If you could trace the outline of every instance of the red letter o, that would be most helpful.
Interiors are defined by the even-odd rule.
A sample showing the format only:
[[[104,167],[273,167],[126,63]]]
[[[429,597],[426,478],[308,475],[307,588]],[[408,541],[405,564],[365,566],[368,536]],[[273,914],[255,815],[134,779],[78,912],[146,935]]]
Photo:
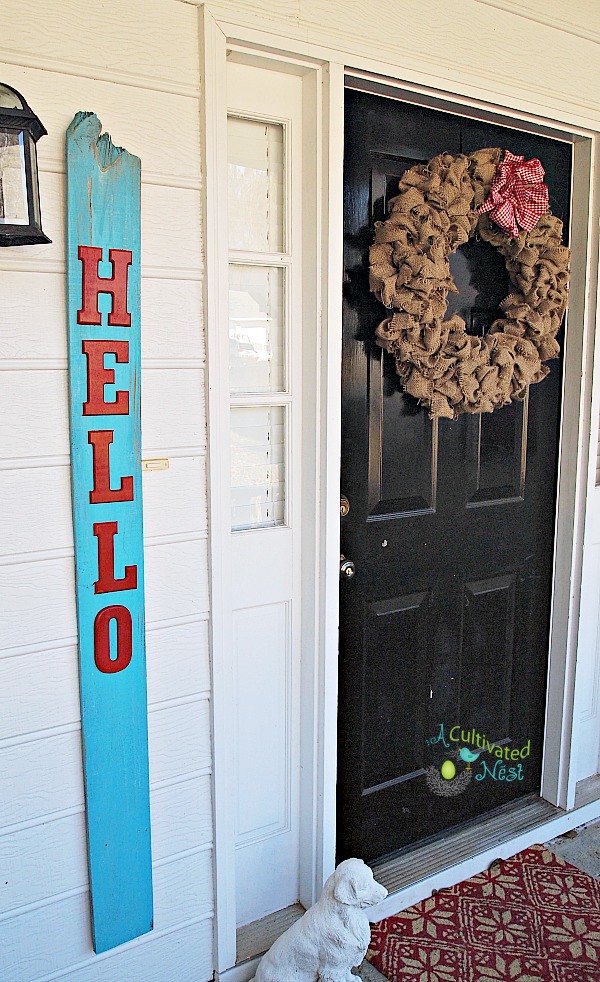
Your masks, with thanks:
[[[96,616],[94,623],[94,658],[97,668],[104,673],[114,673],[124,670],[130,663],[132,656],[132,623],[130,610],[121,605],[112,605],[101,610]],[[117,651],[115,659],[111,659],[110,644],[110,622],[113,618],[117,623]]]

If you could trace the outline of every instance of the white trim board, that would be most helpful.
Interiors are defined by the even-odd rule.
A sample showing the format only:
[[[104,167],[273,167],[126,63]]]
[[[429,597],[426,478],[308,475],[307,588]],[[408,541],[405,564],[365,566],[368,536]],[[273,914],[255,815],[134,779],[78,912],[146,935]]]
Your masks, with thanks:
[[[230,480],[229,429],[229,393],[212,380],[221,378],[229,361],[228,331],[221,330],[228,311],[227,280],[223,273],[223,259],[228,257],[227,224],[219,219],[227,214],[226,97],[225,71],[226,59],[225,37],[205,7],[200,13],[201,67],[204,88],[201,103],[201,122],[204,138],[203,144],[205,265],[204,293],[207,357],[207,425],[209,438],[208,475],[209,583],[211,606],[210,637],[213,699],[212,706],[213,757],[214,763],[213,794],[215,903],[215,966],[236,964],[235,861],[234,741],[229,719],[228,697],[233,685],[231,604],[227,605],[227,590],[231,577],[230,520],[228,501]]]
[[[236,46],[230,44],[205,8],[202,13],[203,37],[203,75],[205,79],[204,124],[206,136],[204,155],[207,270],[205,293],[207,320],[208,424],[209,436],[209,534],[211,547],[212,644],[214,771],[214,812],[217,844],[215,873],[217,921],[216,952],[217,970],[235,965],[236,915],[234,903],[236,868],[234,814],[235,750],[232,737],[232,709],[235,692],[232,658],[231,530],[227,505],[229,498],[229,411],[227,303],[227,247],[226,66],[228,57],[272,70],[277,59],[240,58]],[[303,412],[303,448],[299,456],[311,481],[303,480],[302,535],[303,652],[301,689],[302,711],[302,794],[305,805],[302,816],[300,901],[309,906],[318,894],[324,879],[322,848],[315,845],[315,828],[321,828],[323,767],[317,753],[327,740],[322,735],[322,721],[326,713],[321,707],[324,676],[318,657],[310,657],[319,647],[323,621],[319,593],[323,588],[318,555],[323,549],[322,499],[317,496],[317,472],[329,465],[316,429],[316,412],[322,401],[319,358],[322,348],[320,311],[324,289],[319,261],[322,251],[322,230],[316,219],[321,210],[316,201],[305,201],[303,236],[303,332],[306,340],[302,380],[308,389]],[[311,125],[303,140],[303,168],[311,174],[311,185],[327,202],[327,192],[322,183],[322,156],[323,84],[321,66],[297,60],[290,67],[289,74],[302,77],[304,122]],[[335,687],[327,703],[335,705]],[[334,588],[337,595],[337,562]],[[325,862],[331,867],[333,854]]]
[[[254,49],[281,57],[313,59],[323,64],[344,64],[350,69],[372,73],[389,80],[401,79],[406,86],[413,86],[467,104],[484,102],[491,108],[505,109],[507,115],[522,111],[540,118],[560,120],[564,125],[597,129],[600,123],[600,112],[592,94],[579,92],[575,97],[566,92],[549,92],[542,75],[536,80],[532,71],[528,73],[527,85],[507,72],[502,61],[487,60],[487,64],[474,68],[466,61],[455,61],[451,68],[424,47],[417,50],[411,46],[386,43],[384,31],[380,43],[361,37],[359,32],[348,30],[341,19],[335,30],[324,28],[318,30],[319,41],[314,40],[315,27],[309,31],[302,25],[281,17],[281,5],[290,0],[279,0],[279,13],[272,4],[268,17],[261,14],[260,5],[252,4],[245,10],[236,9],[235,0],[205,4],[203,0],[181,0],[209,8],[214,19],[228,39]]]

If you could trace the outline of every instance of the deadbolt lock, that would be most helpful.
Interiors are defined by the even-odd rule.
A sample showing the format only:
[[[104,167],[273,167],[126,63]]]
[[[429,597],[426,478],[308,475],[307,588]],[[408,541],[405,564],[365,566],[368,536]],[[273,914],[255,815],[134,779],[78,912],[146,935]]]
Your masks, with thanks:
[[[352,578],[355,574],[356,570],[355,565],[352,561],[347,559],[342,553],[340,556],[340,574],[342,578]]]
[[[349,501],[345,495],[342,495],[340,501],[340,514],[342,518],[347,516],[350,510],[350,505]]]

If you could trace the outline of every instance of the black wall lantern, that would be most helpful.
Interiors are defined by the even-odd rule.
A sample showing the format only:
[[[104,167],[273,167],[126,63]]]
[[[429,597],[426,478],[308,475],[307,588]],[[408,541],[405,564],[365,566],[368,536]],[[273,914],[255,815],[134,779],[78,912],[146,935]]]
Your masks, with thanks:
[[[37,116],[32,111],[20,93],[10,86],[0,83],[0,246],[8,246],[47,243],[51,241],[42,231],[39,195],[36,147],[37,140],[47,132]]]

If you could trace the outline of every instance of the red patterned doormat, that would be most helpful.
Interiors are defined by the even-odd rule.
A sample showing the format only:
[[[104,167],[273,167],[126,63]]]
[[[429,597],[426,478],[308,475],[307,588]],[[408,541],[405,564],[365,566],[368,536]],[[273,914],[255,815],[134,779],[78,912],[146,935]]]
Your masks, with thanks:
[[[480,874],[373,926],[371,945],[367,956],[374,966],[392,982],[600,982],[600,883],[542,847],[534,846]]]

